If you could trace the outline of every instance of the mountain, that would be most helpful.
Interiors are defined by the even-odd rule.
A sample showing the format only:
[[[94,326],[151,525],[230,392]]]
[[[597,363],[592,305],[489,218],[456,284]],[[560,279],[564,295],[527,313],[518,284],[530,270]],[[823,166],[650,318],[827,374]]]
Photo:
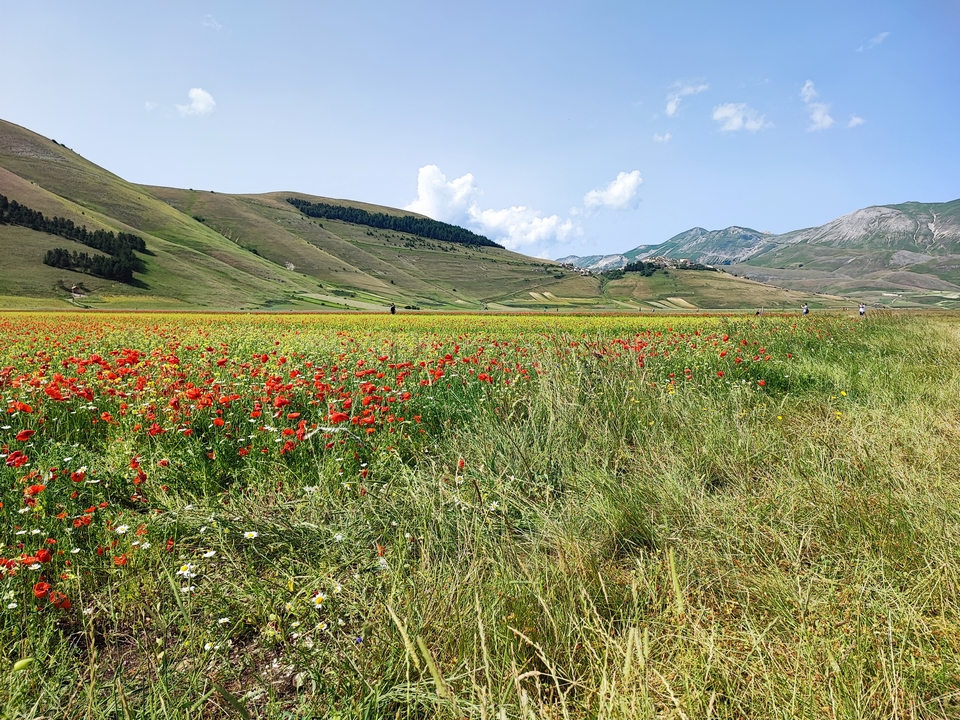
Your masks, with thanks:
[[[675,236],[659,246],[649,247],[638,255],[640,259],[653,256],[665,256],[679,259],[684,258],[704,264],[718,265],[741,261],[751,256],[768,244],[773,235],[742,227],[733,226],[722,230],[710,231],[697,227]]]
[[[868,292],[883,297],[918,295],[928,299],[942,297],[952,301],[959,299],[951,296],[960,292],[960,200],[942,203],[909,202],[900,204],[868,207],[845,215],[821,226],[777,234],[736,226],[716,231],[696,227],[672,237],[661,245],[641,246],[621,255],[564,258],[577,267],[621,267],[627,263],[615,259],[631,256],[641,259],[662,256],[725,267],[731,272],[764,282],[799,290],[846,294]]]

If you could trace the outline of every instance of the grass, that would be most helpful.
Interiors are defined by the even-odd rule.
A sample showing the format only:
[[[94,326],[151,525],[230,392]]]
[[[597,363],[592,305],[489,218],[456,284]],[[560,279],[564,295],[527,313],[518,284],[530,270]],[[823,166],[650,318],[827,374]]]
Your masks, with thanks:
[[[30,465],[3,468],[6,554],[17,558],[48,536],[65,552],[38,572],[22,567],[5,582],[0,637],[8,662],[33,657],[33,665],[0,678],[4,714],[19,717],[511,717],[540,718],[947,717],[960,713],[960,627],[957,601],[960,529],[960,372],[952,359],[960,334],[960,318],[948,314],[790,317],[186,316],[51,316],[8,314],[0,327],[11,342],[0,381],[10,409],[1,440],[30,454]],[[43,389],[54,371],[92,389],[95,399],[51,400]],[[71,598],[72,609],[59,611],[30,591],[40,573]],[[371,435],[333,415],[377,406]],[[44,479],[49,466],[76,472],[83,464],[87,477]],[[71,522],[100,502],[88,527]],[[31,508],[26,486],[44,480]],[[22,443],[11,436],[27,428],[38,431]],[[151,421],[166,432],[147,434]]]

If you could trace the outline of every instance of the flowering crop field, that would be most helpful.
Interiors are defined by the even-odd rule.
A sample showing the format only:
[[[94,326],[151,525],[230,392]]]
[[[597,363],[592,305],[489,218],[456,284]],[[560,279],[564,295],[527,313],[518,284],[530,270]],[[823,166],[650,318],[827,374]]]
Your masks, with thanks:
[[[960,322],[953,316],[799,317],[116,315],[0,314],[0,516],[0,638],[8,667],[0,682],[4,717],[365,717],[369,718],[940,717],[960,713],[960,622],[957,615],[960,532]]]

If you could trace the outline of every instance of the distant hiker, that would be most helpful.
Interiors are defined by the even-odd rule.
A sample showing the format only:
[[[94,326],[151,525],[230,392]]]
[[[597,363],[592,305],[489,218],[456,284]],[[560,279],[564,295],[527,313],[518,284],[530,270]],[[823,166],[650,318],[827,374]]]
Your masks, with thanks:
[[[390,312],[392,315],[396,314],[396,308],[395,304],[391,304],[390,308]]]
[[[809,314],[809,308],[808,304],[804,303],[802,307],[802,314],[805,316]]]
[[[866,308],[865,304],[861,303],[859,305],[859,315],[860,317],[864,317],[866,312]]]

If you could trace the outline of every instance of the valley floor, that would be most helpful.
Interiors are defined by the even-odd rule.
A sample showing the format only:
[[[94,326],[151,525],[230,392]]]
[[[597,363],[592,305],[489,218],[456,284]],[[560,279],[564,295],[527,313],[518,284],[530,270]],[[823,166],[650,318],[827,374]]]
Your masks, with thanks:
[[[773,718],[950,717],[960,713],[960,513],[960,315],[871,312],[864,321],[846,313],[739,315],[640,313],[606,316],[556,314],[143,314],[12,312],[0,313],[0,386],[6,409],[1,430],[0,642],[11,666],[0,678],[0,708],[6,717]]]

